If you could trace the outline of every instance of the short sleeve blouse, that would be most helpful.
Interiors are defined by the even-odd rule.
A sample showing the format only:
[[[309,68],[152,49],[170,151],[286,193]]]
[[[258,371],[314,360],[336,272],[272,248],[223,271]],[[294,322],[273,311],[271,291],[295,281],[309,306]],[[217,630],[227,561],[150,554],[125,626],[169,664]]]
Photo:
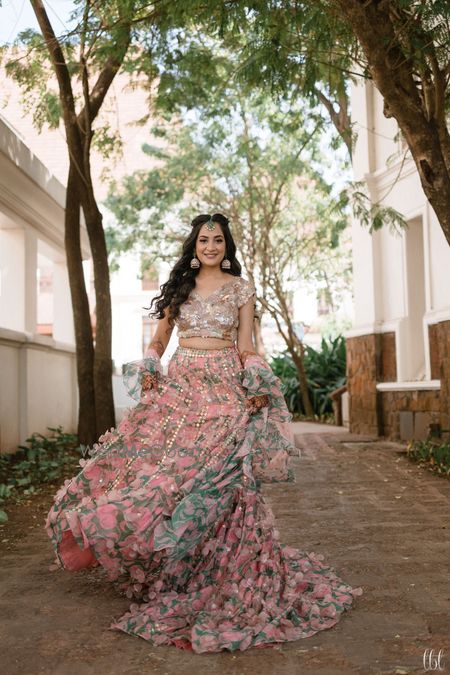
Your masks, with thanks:
[[[255,287],[250,280],[235,276],[206,297],[201,296],[194,288],[185,302],[181,305],[179,315],[175,320],[178,330],[178,337],[215,337],[235,341],[237,337],[237,330],[239,323],[239,310],[251,297],[256,295]]]

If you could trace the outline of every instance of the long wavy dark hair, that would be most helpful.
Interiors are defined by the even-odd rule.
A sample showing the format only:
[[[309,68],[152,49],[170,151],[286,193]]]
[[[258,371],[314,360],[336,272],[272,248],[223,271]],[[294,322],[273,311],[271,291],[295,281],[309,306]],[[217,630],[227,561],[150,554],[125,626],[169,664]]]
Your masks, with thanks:
[[[236,252],[236,246],[229,228],[229,220],[222,214],[216,213],[211,216],[207,214],[198,215],[191,222],[192,230],[182,245],[182,255],[171,270],[168,281],[160,286],[160,294],[153,298],[148,309],[155,305],[154,309],[148,315],[160,319],[164,318],[164,309],[169,307],[169,325],[173,325],[180,311],[180,306],[184,303],[195,286],[195,279],[199,272],[199,268],[195,269],[190,267],[191,260],[194,256],[196,243],[201,227],[211,219],[219,224],[225,240],[225,257],[230,260],[231,266],[229,270],[224,270],[232,276],[241,276],[241,266],[235,256]]]

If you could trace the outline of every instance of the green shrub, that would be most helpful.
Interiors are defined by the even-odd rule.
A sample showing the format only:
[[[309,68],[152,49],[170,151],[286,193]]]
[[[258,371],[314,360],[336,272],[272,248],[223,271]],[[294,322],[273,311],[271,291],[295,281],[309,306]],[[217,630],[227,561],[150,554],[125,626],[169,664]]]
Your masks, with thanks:
[[[10,499],[31,494],[38,491],[43,484],[49,483],[64,475],[68,467],[75,467],[78,463],[83,449],[79,446],[76,435],[63,432],[62,426],[56,428],[48,427],[52,434],[48,436],[36,433],[26,440],[27,445],[19,446],[19,451],[11,454],[0,455],[0,523],[7,520],[7,514],[1,507]]]
[[[427,466],[436,472],[448,476],[450,475],[450,440],[444,442],[440,441],[429,440],[421,441],[416,440],[410,442],[407,447],[407,456],[411,459]]]
[[[301,402],[297,371],[291,357],[288,353],[284,353],[272,358],[270,365],[275,374],[281,381],[281,389],[286,401],[287,407],[292,414],[300,414],[303,409]]]
[[[340,335],[335,338],[326,339],[322,337],[319,351],[310,346],[306,345],[304,362],[309,394],[315,416],[320,419],[330,415],[333,411],[331,398],[328,394],[346,383],[346,348],[344,336]],[[275,374],[281,379],[282,389],[288,408],[293,415],[301,415],[306,414],[301,400],[297,371],[290,355],[286,352],[273,358],[270,364]]]

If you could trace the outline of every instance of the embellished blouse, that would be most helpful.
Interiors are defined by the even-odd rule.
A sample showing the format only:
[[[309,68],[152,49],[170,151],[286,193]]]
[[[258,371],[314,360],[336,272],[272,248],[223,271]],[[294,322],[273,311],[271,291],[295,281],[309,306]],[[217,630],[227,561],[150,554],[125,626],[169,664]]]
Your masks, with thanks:
[[[187,299],[180,307],[180,312],[174,323],[178,326],[178,337],[182,338],[193,337],[212,337],[235,341],[237,337],[237,331],[239,320],[239,308],[245,304],[256,292],[252,282],[241,277],[233,276],[230,280],[204,298],[194,288],[190,293]]]

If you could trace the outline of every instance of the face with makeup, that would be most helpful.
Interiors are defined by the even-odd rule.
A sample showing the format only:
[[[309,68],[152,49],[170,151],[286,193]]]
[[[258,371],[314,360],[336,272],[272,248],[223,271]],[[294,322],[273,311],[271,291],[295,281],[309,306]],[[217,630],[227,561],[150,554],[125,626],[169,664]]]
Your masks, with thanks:
[[[207,267],[219,267],[226,254],[226,248],[225,239],[219,224],[213,221],[204,224],[201,228],[198,235],[195,248],[195,254],[201,264]]]

